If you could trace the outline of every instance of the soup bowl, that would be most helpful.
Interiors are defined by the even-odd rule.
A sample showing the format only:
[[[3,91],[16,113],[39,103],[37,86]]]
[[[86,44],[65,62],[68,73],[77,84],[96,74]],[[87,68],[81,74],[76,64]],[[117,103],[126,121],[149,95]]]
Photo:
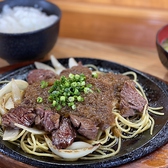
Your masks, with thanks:
[[[168,25],[163,26],[157,33],[156,38],[156,44],[157,50],[159,57],[159,58],[161,62],[164,66],[164,67],[168,69]]]

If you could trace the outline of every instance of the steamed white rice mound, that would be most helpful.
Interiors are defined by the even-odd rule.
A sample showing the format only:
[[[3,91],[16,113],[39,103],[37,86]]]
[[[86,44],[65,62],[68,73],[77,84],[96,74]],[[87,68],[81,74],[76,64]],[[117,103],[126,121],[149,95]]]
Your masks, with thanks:
[[[29,32],[41,29],[47,27],[52,24],[57,20],[58,20],[58,16],[54,15],[50,15],[50,16],[47,15],[39,9],[31,7],[27,7],[17,6],[13,8],[8,7],[10,6],[5,5],[3,8],[2,12],[0,15],[0,32],[5,33],[22,33]]]

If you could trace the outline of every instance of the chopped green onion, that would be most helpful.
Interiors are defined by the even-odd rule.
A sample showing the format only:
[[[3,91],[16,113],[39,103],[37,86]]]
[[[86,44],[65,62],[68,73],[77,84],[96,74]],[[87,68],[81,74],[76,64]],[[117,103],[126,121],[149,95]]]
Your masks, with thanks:
[[[65,96],[61,96],[60,99],[60,101],[65,102],[66,98]]]
[[[64,75],[63,77],[62,75],[61,80],[62,83],[66,81],[66,79]]]
[[[86,87],[84,89],[84,93],[86,94],[90,92],[93,92],[90,88]]]
[[[52,104],[54,107],[58,104],[57,101],[53,100]]]
[[[76,80],[79,80],[80,79],[80,75],[76,74],[75,77]]]
[[[77,82],[72,82],[71,85],[71,87],[76,87],[77,86]]]
[[[79,90],[75,88],[74,93],[74,95],[79,95],[80,94]]]
[[[81,73],[80,80],[80,81],[84,81],[86,78],[83,73],[82,75]]]
[[[76,109],[76,105],[75,104],[70,107],[74,110]]]
[[[62,106],[66,106],[66,103],[64,102],[62,102]]]
[[[93,87],[92,86],[92,84],[87,84],[86,86],[89,88]]]
[[[68,100],[70,102],[74,102],[75,98],[74,100],[74,97],[69,97]]]
[[[67,105],[68,106],[72,108],[73,110],[77,108],[76,107],[75,103],[84,101],[84,98],[80,95],[83,93],[88,94],[86,93],[93,92],[91,88],[93,86],[90,84],[86,84],[86,76],[83,74],[72,74],[71,72],[67,78],[64,76],[61,77],[60,80],[56,80],[53,85],[48,92],[49,92],[49,95],[48,100],[53,103],[52,104],[53,107],[56,107],[57,110],[60,110],[62,107]]]
[[[81,102],[84,101],[84,98],[80,96],[78,96],[77,99],[77,101]]]
[[[67,80],[65,83],[65,87],[69,87],[70,85],[70,84]]]
[[[43,102],[43,98],[41,97],[37,97],[37,103],[42,103]]]
[[[44,81],[41,81],[40,85],[42,89],[46,88],[48,86],[48,82]]]
[[[98,77],[98,73],[96,72],[92,72],[92,77],[97,78]]]
[[[85,86],[86,82],[85,84],[85,81],[83,81],[79,84],[82,86]]]
[[[60,109],[61,111],[61,107],[62,108],[60,104],[59,104],[56,109],[59,111]]]
[[[71,74],[70,72],[69,77],[70,79],[74,79],[74,74]]]
[[[74,102],[69,102],[68,105],[70,107],[72,107],[74,104]]]

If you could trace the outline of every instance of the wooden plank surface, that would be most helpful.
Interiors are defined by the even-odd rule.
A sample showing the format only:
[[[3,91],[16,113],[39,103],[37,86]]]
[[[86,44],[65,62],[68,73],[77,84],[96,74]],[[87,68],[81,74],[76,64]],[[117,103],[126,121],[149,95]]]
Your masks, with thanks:
[[[161,6],[158,8],[152,5],[153,0],[149,2],[145,1],[146,7],[142,2],[136,3],[130,3],[133,1],[107,1],[109,0],[104,1],[84,0],[86,1],[78,0],[64,0],[66,1],[58,0],[48,0],[51,2],[59,6],[62,11],[62,17],[60,31],[60,37],[65,37],[90,40],[92,41],[105,42],[116,44],[129,45],[131,46],[155,48],[155,44],[156,34],[160,28],[168,23],[168,11],[164,8],[168,2],[163,1],[158,1],[154,3],[156,6],[157,2]]]
[[[72,0],[71,1],[72,2],[83,2],[93,4],[99,4],[104,5],[104,4],[116,6],[122,6],[127,7],[140,8],[157,9],[162,9],[160,10],[167,9],[168,9],[168,1],[166,0],[146,0],[148,1],[144,0],[135,0],[137,1],[133,0]],[[67,2],[71,0],[68,0],[63,0],[66,2]]]

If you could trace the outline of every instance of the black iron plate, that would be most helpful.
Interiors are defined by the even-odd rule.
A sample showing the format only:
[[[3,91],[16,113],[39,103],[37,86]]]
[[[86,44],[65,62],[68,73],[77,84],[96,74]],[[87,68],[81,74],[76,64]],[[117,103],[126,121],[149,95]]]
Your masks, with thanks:
[[[84,161],[80,160],[72,162],[58,161],[50,158],[42,157],[38,157],[24,153],[21,149],[16,146],[11,144],[11,143],[0,140],[0,152],[14,159],[33,166],[43,168],[43,167],[52,168],[60,167],[69,168],[73,167],[74,168],[86,168],[86,167],[90,168],[97,167],[95,168],[110,167],[114,167],[122,165],[126,163],[131,162],[140,158],[156,150],[168,142],[168,87],[165,83],[158,79],[150,75],[143,73],[139,71],[116,63],[103,60],[94,59],[86,58],[76,58],[76,61],[80,61],[84,64],[93,64],[97,66],[100,71],[107,72],[112,71],[116,73],[121,73],[129,71],[133,71],[137,73],[139,82],[145,90],[147,97],[149,101],[149,105],[154,107],[163,106],[162,112],[166,114],[163,116],[152,115],[155,120],[155,125],[153,135],[149,135],[149,131],[146,131],[140,135],[135,138],[128,140],[122,142],[122,147],[120,152],[116,156],[105,159],[94,160],[90,160]],[[17,79],[24,79],[25,81],[27,74],[36,67],[32,64],[1,75],[0,77],[0,81],[5,80],[11,80],[12,78]],[[68,58],[66,59],[59,59],[60,63],[67,67],[68,63]],[[51,61],[46,61],[45,64],[51,65]]]

